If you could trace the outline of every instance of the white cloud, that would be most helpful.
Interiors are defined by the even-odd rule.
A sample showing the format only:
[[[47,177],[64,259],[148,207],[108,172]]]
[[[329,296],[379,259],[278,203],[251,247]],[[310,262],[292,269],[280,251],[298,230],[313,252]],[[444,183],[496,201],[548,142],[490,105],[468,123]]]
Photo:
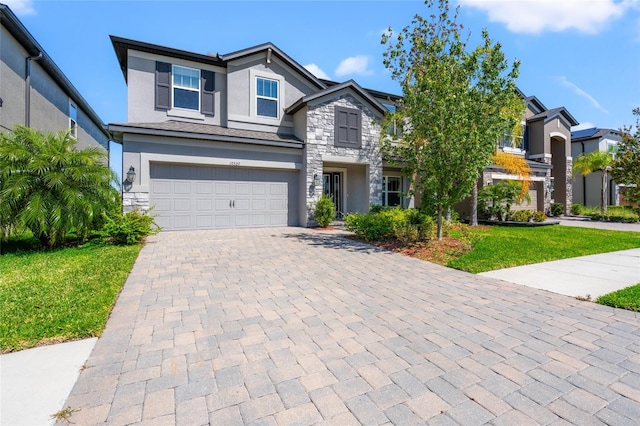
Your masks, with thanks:
[[[359,55],[351,57],[345,59],[340,63],[335,72],[336,76],[341,77],[347,75],[369,75],[374,74],[372,70],[368,69],[370,57],[363,55]]]
[[[483,0],[459,0],[462,7],[471,7],[485,11],[488,15],[491,22],[499,22],[505,24],[509,32],[537,34],[545,31],[558,32],[573,29],[583,33],[596,34],[604,28],[614,20],[622,16],[626,9],[634,4],[635,0],[531,0],[509,1]]]
[[[586,99],[596,108],[603,112],[608,114],[608,111],[603,107],[600,104],[595,98],[572,82],[567,80],[565,76],[556,77],[560,83],[564,86],[569,88],[579,95]]]
[[[575,131],[587,129],[596,127],[593,123],[589,122],[583,122],[576,126],[571,127],[571,131]]]
[[[35,9],[34,9],[32,0],[4,0],[1,2],[5,4],[17,15],[32,15],[36,13]]]
[[[323,71],[320,67],[313,63],[306,65],[303,67],[306,69],[318,78],[323,79],[330,80],[329,76]]]

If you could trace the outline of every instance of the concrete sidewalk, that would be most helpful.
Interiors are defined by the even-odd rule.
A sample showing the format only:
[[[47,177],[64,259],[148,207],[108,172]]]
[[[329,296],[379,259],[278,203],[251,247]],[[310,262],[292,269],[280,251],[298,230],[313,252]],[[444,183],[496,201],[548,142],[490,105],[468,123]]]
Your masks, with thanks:
[[[594,299],[600,296],[635,284],[640,283],[640,248],[621,251],[580,257],[502,269],[481,273],[480,275],[574,297],[590,297]]]
[[[50,417],[62,408],[96,342],[97,338],[83,340],[40,347],[6,354],[0,356],[0,424],[16,426],[21,425],[41,425],[54,424]]]

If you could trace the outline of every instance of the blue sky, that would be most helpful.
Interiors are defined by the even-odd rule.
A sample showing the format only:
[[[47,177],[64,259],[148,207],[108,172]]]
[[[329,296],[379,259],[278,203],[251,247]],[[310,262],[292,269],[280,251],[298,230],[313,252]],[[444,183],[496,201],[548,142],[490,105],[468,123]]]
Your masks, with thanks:
[[[233,1],[90,1],[0,0],[9,6],[93,107],[105,123],[126,122],[126,85],[108,36],[114,35],[201,53],[227,53],[269,41],[274,43],[302,65],[310,67],[313,72],[337,81],[353,78],[364,87],[400,94],[399,87],[382,65],[381,33],[390,26],[397,30],[407,25],[416,13],[426,16],[430,13],[422,1]],[[634,123],[631,110],[640,105],[640,2],[636,0],[461,0],[460,20],[472,34],[472,43],[477,41],[482,28],[487,28],[492,38],[501,42],[508,57],[522,62],[518,85],[525,94],[537,96],[548,108],[565,106],[583,127],[593,126],[615,128]]]

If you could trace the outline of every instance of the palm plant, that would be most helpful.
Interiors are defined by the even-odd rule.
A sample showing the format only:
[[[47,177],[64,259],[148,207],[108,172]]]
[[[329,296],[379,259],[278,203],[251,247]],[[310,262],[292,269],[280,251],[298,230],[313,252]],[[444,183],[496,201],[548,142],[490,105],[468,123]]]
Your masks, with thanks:
[[[580,172],[584,176],[585,176],[596,171],[601,171],[601,203],[600,207],[602,215],[607,213],[607,199],[606,199],[608,171],[612,165],[613,159],[611,151],[592,151],[594,152],[580,154],[574,161],[573,165],[573,169]]]
[[[118,199],[118,193],[111,184],[115,177],[106,164],[107,154],[99,148],[76,149],[74,140],[68,132],[44,133],[25,127],[19,126],[11,133],[0,134],[0,232],[7,235],[20,230],[27,229],[46,246],[52,247],[63,243],[68,232],[74,232],[83,240],[96,226],[101,217],[101,213],[111,209]]]

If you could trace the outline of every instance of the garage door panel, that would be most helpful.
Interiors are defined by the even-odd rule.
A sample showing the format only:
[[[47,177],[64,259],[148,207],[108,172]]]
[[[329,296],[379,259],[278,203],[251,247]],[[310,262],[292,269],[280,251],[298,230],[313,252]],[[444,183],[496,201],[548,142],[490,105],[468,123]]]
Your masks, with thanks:
[[[297,201],[298,176],[297,172],[260,169],[248,169],[169,164],[159,164],[151,163],[151,178],[150,193],[151,205],[155,205],[156,220],[165,230],[276,226],[297,225]]]
[[[212,182],[196,182],[196,193],[199,194],[209,194],[209,195],[214,193],[214,186]]]
[[[267,200],[265,199],[253,199],[251,205],[251,209],[254,211],[258,210],[259,211],[263,211],[267,210]]]
[[[196,227],[200,229],[209,229],[213,227],[213,216],[211,215],[196,215],[195,220],[196,218]]]
[[[261,196],[265,195],[266,193],[267,184],[263,183],[252,183],[251,186],[251,193],[252,195]]]
[[[197,212],[213,212],[213,199],[202,198],[198,198],[197,200],[196,198],[195,208]]]
[[[156,194],[171,194],[172,192],[172,186],[171,181],[152,181],[152,192]]]
[[[172,210],[172,200],[168,198],[155,198],[154,201],[155,205],[154,209],[154,213],[171,212]]]
[[[192,199],[188,198],[177,197],[173,199],[173,211],[178,212],[186,212],[191,211],[191,200]]]
[[[193,228],[192,226],[191,215],[173,215],[173,229],[184,229],[184,230]]]

